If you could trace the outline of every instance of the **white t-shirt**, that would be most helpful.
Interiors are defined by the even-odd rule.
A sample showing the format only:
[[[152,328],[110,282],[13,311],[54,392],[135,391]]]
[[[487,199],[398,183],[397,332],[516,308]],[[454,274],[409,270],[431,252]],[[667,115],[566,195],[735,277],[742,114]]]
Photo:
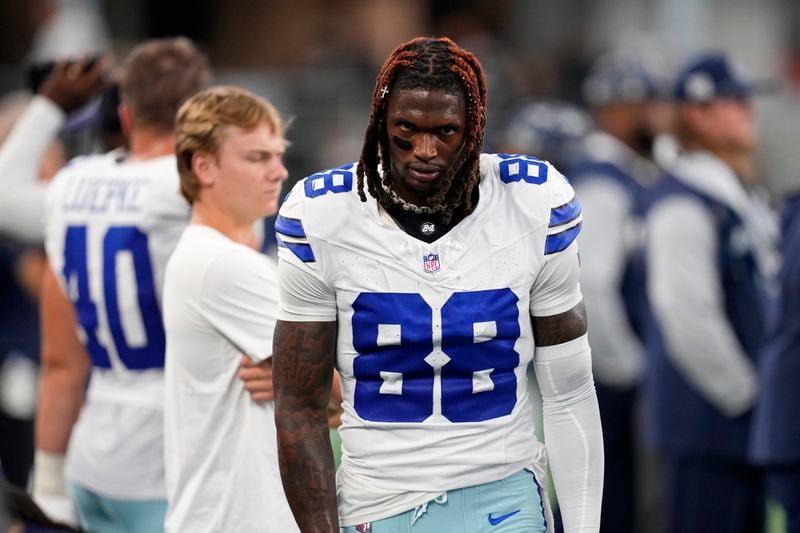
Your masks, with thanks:
[[[582,300],[578,282],[579,262],[576,240],[581,224],[580,208],[566,179],[549,164],[528,156],[481,155],[480,199],[475,211],[432,244],[417,240],[398,227],[373,199],[359,201],[354,164],[313,175],[298,183],[282,207],[275,226],[279,237],[281,321],[338,321],[337,367],[342,380],[343,406],[342,427],[343,457],[337,476],[340,521],[343,527],[378,520],[413,508],[448,490],[495,481],[527,467],[542,473],[546,463],[544,446],[535,438],[525,372],[535,353],[530,316],[551,316],[570,310]]]
[[[168,501],[166,528],[168,532],[278,532],[297,531],[280,479],[273,402],[253,402],[238,375],[242,355],[247,354],[257,363],[271,356],[274,327],[277,314],[277,270],[272,260],[206,226],[192,224],[184,232],[167,265],[164,292],[164,320],[167,337],[165,380],[165,449]]]
[[[164,270],[167,260],[190,217],[190,205],[178,194],[179,179],[174,155],[144,160],[128,160],[122,150],[106,154],[76,158],[58,173],[48,191],[46,204],[45,245],[50,265],[76,310],[80,335],[93,364],[86,400],[70,437],[65,474],[69,480],[108,497],[122,500],[160,499],[165,497],[163,457],[163,368],[165,344],[160,305]]]

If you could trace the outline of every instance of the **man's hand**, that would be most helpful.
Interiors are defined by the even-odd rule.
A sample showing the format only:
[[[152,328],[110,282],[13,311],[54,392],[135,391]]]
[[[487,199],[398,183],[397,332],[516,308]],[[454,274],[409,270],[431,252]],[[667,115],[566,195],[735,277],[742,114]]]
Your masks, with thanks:
[[[108,62],[105,57],[90,65],[90,59],[85,58],[80,60],[67,60],[58,62],[50,75],[44,82],[39,90],[39,94],[49,99],[67,113],[79,108],[85,104],[93,97],[99,94],[105,85],[105,79],[108,69]]]
[[[273,399],[272,362],[271,358],[265,360],[260,363],[254,363],[247,355],[243,355],[239,372],[239,378],[244,382],[246,390],[249,392],[252,399],[257,402],[269,401]]]
[[[63,454],[53,453],[37,450],[34,465],[32,498],[50,519],[75,527],[80,524],[76,510],[67,490],[67,483],[63,475],[65,459]]]

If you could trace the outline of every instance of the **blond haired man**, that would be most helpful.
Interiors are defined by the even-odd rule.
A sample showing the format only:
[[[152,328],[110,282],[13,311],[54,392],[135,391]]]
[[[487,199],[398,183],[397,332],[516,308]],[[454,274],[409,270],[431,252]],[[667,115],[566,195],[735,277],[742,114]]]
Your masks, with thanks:
[[[272,104],[244,90],[232,87],[219,87],[200,92],[183,105],[176,119],[175,140],[182,193],[193,207],[192,218],[167,265],[164,292],[164,316],[167,339],[165,403],[165,441],[168,502],[166,529],[172,532],[273,531],[297,531],[282,488],[277,459],[277,442],[272,401],[254,402],[237,376],[242,352],[248,354],[261,368],[271,368],[272,333],[278,311],[276,264],[250,248],[254,222],[276,212],[282,184],[289,175],[281,160],[285,150],[284,124]]]

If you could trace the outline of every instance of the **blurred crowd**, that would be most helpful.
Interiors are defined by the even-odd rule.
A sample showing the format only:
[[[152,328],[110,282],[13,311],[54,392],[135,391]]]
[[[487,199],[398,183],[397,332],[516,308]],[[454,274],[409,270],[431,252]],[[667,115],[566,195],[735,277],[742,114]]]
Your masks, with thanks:
[[[115,7],[92,0],[37,0],[23,7],[2,2],[3,16],[20,21],[1,48],[9,65],[0,71],[7,94],[0,100],[0,380],[0,463],[6,482],[22,489],[29,487],[34,455],[34,422],[40,341],[37,302],[46,259],[42,244],[44,199],[48,181],[72,156],[126,146],[117,113],[116,55],[143,38],[185,33],[208,49],[218,82],[239,84],[267,97],[291,120],[285,191],[313,169],[340,166],[360,150],[376,63],[397,43],[418,33],[447,34],[479,57],[489,72],[490,96],[486,152],[525,153],[552,162],[571,180],[583,209],[581,285],[587,308],[595,379],[602,418],[606,458],[602,532],[712,531],[727,519],[726,531],[800,530],[800,424],[792,409],[800,403],[800,215],[797,133],[800,104],[800,55],[788,39],[771,69],[748,73],[739,66],[736,50],[711,50],[686,27],[680,29],[685,49],[627,34],[603,15],[589,21],[590,2],[565,2],[573,12],[546,2],[387,2],[294,2],[293,8],[230,2],[215,24],[191,26],[181,9],[212,19],[218,2],[176,2],[159,20],[156,2],[122,2]],[[663,22],[682,14],[697,24],[718,13],[712,1],[706,10],[667,0],[651,4]],[[792,30],[800,36],[800,16],[790,2],[768,4],[799,24]],[[265,220],[264,252],[272,253],[271,221]],[[272,20],[268,36],[252,20]],[[614,10],[635,9],[636,2],[618,2]],[[741,1],[733,10],[745,17],[749,8]],[[293,20],[298,9],[310,14],[304,22]],[[605,35],[590,30],[592,23],[607,27]],[[279,51],[271,47],[272,38],[283,43]]]

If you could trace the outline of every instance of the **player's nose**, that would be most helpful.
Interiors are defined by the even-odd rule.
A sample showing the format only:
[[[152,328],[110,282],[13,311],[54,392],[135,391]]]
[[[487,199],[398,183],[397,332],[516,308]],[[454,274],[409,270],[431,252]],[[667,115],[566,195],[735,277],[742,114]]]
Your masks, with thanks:
[[[283,162],[284,161],[278,161],[275,166],[267,171],[267,180],[272,181],[282,182],[288,179],[288,171]]]
[[[424,133],[418,136],[418,140],[414,145],[414,155],[419,159],[425,161],[429,161],[435,158],[437,154],[436,145],[436,140],[434,135]]]

